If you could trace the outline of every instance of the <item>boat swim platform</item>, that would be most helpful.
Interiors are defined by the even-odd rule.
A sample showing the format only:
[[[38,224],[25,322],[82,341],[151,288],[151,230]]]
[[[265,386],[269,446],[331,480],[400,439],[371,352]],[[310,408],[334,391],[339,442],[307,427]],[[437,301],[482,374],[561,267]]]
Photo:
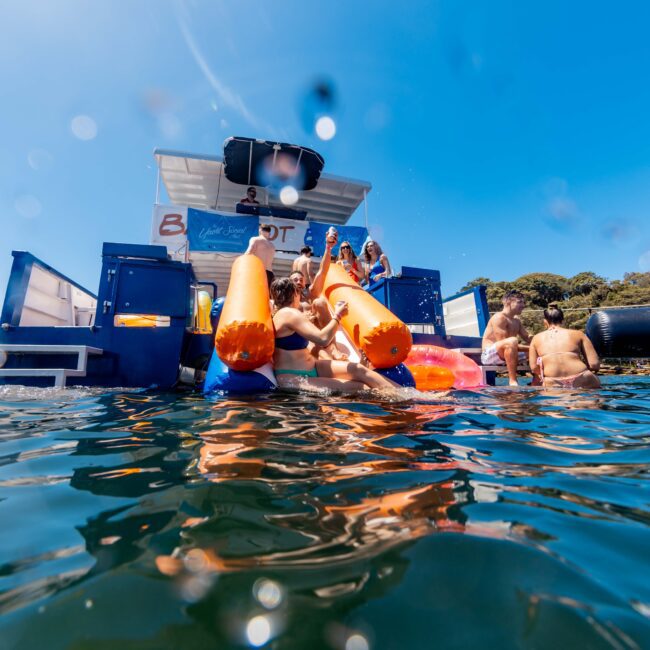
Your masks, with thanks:
[[[0,353],[30,355],[38,354],[43,355],[77,355],[77,368],[8,368],[0,367],[0,377],[13,378],[42,377],[51,377],[54,381],[54,388],[65,388],[68,377],[85,377],[87,373],[88,355],[103,355],[103,349],[85,345],[63,345],[23,344],[0,344]]]

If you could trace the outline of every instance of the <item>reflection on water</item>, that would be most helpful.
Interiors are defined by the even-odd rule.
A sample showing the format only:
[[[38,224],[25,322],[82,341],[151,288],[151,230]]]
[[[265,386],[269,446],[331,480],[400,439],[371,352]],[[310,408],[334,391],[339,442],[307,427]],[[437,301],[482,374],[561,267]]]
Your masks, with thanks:
[[[258,647],[271,642],[278,648],[322,647],[335,649],[413,647],[545,647],[549,645],[629,648],[650,647],[649,523],[647,466],[650,459],[650,381],[617,379],[600,391],[576,392],[495,389],[424,396],[388,403],[288,395],[206,401],[196,395],[0,388],[0,511],[6,532],[0,539],[0,636],[7,647],[153,648]]]

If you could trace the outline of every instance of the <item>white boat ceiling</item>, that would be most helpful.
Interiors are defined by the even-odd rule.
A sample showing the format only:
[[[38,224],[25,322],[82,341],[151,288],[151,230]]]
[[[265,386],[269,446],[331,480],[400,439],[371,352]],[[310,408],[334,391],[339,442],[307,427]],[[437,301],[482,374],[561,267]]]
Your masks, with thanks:
[[[245,196],[246,187],[227,180],[223,172],[222,157],[161,149],[155,149],[154,154],[169,198],[172,204],[203,209],[234,213],[236,203]],[[307,219],[340,225],[345,224],[363,201],[365,196],[372,188],[371,183],[322,173],[316,187],[309,191],[299,193],[299,201],[291,208],[307,211]],[[189,258],[197,279],[217,283],[219,295],[225,295],[229,283],[231,266],[236,254],[226,253],[205,253],[190,251]],[[288,276],[295,255],[277,253],[274,262],[274,271],[277,277]],[[258,187],[258,200],[264,205],[269,203],[265,188]],[[314,267],[321,261],[314,257]],[[278,201],[271,200],[271,205],[279,205]]]
[[[155,149],[154,153],[169,199],[173,204],[234,213],[236,203],[245,196],[246,187],[227,180],[223,172],[222,157],[159,149]],[[322,173],[316,187],[309,191],[299,192],[299,201],[291,208],[307,211],[307,219],[341,225],[346,223],[364,199],[364,193],[370,192],[372,185],[367,182]],[[257,200],[262,204],[269,204],[265,189],[259,187]],[[271,199],[270,204],[282,207],[279,201]]]

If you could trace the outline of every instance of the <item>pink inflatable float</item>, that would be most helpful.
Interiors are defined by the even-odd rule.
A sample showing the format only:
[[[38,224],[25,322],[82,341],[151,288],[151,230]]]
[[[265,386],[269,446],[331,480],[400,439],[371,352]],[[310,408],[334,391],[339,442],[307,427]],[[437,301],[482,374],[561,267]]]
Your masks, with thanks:
[[[424,390],[440,389],[448,387],[442,385],[444,381],[441,376],[434,380],[434,375],[447,374],[434,369],[445,369],[453,373],[453,388],[469,388],[483,385],[481,369],[475,362],[459,352],[432,345],[413,345],[407,358],[404,363],[412,372],[416,380],[417,389]],[[418,381],[418,375],[422,377],[422,386]],[[431,369],[430,373],[426,369]]]

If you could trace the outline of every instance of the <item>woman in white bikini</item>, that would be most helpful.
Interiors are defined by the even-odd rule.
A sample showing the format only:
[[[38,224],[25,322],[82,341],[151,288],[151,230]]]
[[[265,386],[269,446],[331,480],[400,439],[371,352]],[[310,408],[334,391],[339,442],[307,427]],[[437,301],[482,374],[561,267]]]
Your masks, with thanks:
[[[323,388],[349,393],[353,393],[368,389],[394,389],[395,385],[378,373],[357,363],[338,360],[316,360],[308,349],[310,342],[325,348],[333,341],[341,319],[348,311],[346,302],[338,302],[331,321],[321,329],[315,326],[304,312],[300,310],[300,292],[290,278],[283,278],[274,281],[271,285],[271,296],[276,311],[273,316],[275,335],[274,369],[278,383],[281,387],[306,389]]]
[[[600,360],[589,338],[581,331],[563,328],[564,317],[562,310],[555,305],[549,305],[544,311],[544,320],[546,331],[535,335],[530,343],[529,356],[530,366],[539,377],[541,384],[546,387],[577,388],[600,388],[600,382],[595,373],[599,370]]]

